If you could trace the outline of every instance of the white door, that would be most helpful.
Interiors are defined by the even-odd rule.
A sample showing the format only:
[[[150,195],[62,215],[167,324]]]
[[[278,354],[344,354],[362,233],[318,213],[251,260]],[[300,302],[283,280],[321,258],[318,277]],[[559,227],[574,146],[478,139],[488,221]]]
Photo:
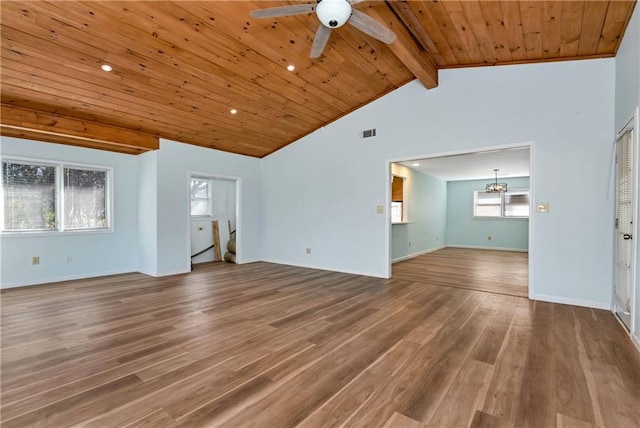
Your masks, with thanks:
[[[632,289],[633,283],[632,266],[633,262],[633,211],[634,173],[633,166],[633,128],[624,131],[616,143],[616,203],[615,258],[614,301],[614,311],[629,330],[631,327]]]

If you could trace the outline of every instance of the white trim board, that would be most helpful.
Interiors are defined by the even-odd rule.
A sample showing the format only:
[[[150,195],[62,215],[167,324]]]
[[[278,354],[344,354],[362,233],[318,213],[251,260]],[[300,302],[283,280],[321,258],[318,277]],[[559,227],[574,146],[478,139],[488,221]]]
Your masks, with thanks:
[[[597,309],[610,310],[611,302],[601,302],[586,300],[547,295],[535,294],[531,300],[535,300],[568,305],[584,307],[592,308]]]
[[[54,283],[86,279],[91,279],[101,277],[109,276],[132,273],[138,273],[137,269],[120,269],[116,270],[106,271],[101,272],[82,274],[67,275],[32,281],[25,281],[7,282],[9,283],[1,282],[0,289],[6,289],[20,287],[40,285]]]
[[[399,257],[395,259],[392,259],[392,264],[395,263],[402,261],[411,259],[428,253],[440,250],[446,248],[446,246],[441,246],[434,248],[425,250],[413,253],[405,256]]]
[[[371,277],[378,278],[388,279],[387,277],[367,272],[353,270],[339,269],[332,267],[320,266],[307,264],[287,262],[283,261],[276,260],[270,259],[263,259],[262,262],[277,264],[282,265],[298,267],[305,268],[335,272],[349,274]]]
[[[630,335],[630,337],[631,341],[637,350],[639,353],[640,351],[640,339],[638,338],[634,335]]]
[[[529,250],[528,249],[514,248],[500,247],[478,246],[456,245],[448,245],[445,247],[452,248],[477,249],[486,250],[508,251],[517,252],[527,252],[528,254]]]

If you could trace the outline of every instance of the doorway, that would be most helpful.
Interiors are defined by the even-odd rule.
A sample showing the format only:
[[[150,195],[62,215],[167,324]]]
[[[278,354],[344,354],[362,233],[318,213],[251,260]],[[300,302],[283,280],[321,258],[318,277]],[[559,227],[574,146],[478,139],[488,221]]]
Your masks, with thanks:
[[[447,285],[526,297],[532,297],[531,270],[533,255],[531,242],[533,194],[533,143],[485,148],[484,150],[441,154],[389,161],[389,177],[401,175],[404,179],[406,196],[402,204],[409,217],[402,223],[388,221],[389,276],[394,278],[409,275],[416,281],[423,272],[425,281],[443,281],[445,277],[429,269],[433,263],[453,263],[457,266],[440,266],[439,271],[448,270]],[[387,210],[392,211],[392,186],[388,187]],[[469,275],[477,270],[478,284],[469,283]],[[458,283],[454,277],[461,273]],[[494,275],[495,282],[486,276]],[[493,291],[492,283],[498,284]],[[486,269],[491,264],[494,268]]]
[[[189,178],[190,194],[190,203],[189,210],[190,214],[189,241],[190,254],[192,265],[209,262],[220,261],[227,259],[238,260],[240,251],[238,243],[240,210],[240,178],[214,175],[203,173],[191,173]],[[228,253],[232,251],[232,258]]]

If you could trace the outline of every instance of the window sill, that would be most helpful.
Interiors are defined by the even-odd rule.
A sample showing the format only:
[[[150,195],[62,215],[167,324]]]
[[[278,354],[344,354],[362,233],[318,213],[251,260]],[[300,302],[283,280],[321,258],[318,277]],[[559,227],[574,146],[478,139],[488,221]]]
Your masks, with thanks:
[[[530,217],[500,217],[478,216],[473,216],[472,215],[471,220],[477,221],[475,220],[484,221],[489,220],[489,221],[493,220],[494,221],[528,221]]]
[[[413,221],[403,221],[401,222],[393,222],[390,224],[395,225],[403,225],[416,223]]]
[[[80,230],[68,231],[14,231],[0,232],[0,239],[9,238],[46,238],[74,236],[84,236],[110,234],[114,233],[114,228],[109,228],[107,229]]]

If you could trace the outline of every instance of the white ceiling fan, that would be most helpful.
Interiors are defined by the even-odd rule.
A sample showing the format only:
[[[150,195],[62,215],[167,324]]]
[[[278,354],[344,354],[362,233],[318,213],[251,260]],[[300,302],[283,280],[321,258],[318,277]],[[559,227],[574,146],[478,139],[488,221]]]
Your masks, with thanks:
[[[251,18],[270,18],[311,13],[315,11],[320,23],[314,39],[310,55],[312,59],[320,56],[325,48],[332,30],[340,27],[346,23],[351,25],[370,36],[387,44],[393,43],[397,35],[391,30],[366,14],[351,7],[365,0],[317,0],[317,4],[303,4],[291,5],[255,10],[250,12]]]

